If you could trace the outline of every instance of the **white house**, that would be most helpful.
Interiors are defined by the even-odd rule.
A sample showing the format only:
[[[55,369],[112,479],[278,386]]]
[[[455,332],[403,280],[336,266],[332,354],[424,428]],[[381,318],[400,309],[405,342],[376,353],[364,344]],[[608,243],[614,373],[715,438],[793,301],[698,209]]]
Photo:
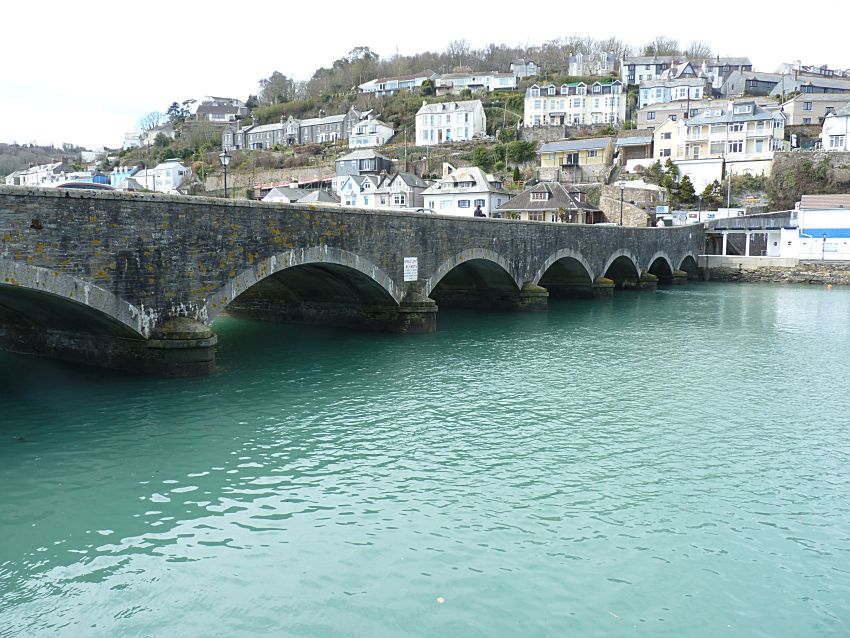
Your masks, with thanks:
[[[409,209],[423,207],[423,193],[429,184],[415,174],[403,172],[387,177],[375,192],[377,200],[377,206],[381,208],[402,209]]]
[[[516,86],[516,77],[513,73],[485,72],[472,72],[470,73],[457,73],[445,74],[436,79],[437,95],[456,94],[467,87],[472,91],[484,91],[489,92],[499,90],[514,90]]]
[[[391,96],[403,90],[413,91],[415,89],[420,88],[425,80],[434,80],[439,76],[430,69],[427,69],[413,75],[379,78],[358,85],[360,92],[373,94],[377,96]]]
[[[536,76],[539,72],[539,67],[533,60],[518,59],[511,62],[510,67],[510,72],[519,79],[532,76]]]
[[[378,119],[370,118],[360,122],[353,127],[349,140],[349,148],[353,149],[358,148],[367,148],[385,145],[394,135],[394,130],[392,126]]]
[[[13,183],[24,186],[52,186],[67,180],[72,168],[68,165],[61,162],[54,162],[52,163],[34,166],[17,172],[17,176],[13,177]]]
[[[573,83],[565,83],[559,86],[553,84],[543,85],[534,84],[527,89],[524,102],[524,127],[575,125],[588,124],[621,123],[625,120],[626,102],[622,84],[618,79],[610,82],[595,82],[589,85],[583,82]]]
[[[339,195],[341,205],[346,207],[373,208],[377,207],[377,199],[376,192],[381,186],[385,178],[383,176],[371,175],[348,175],[340,183],[337,193]]]
[[[486,135],[486,118],[481,100],[469,100],[467,101],[435,103],[431,104],[424,102],[416,115],[416,146],[426,146],[440,144],[446,142],[469,140]]]
[[[784,227],[780,230],[768,232],[767,241],[767,256],[811,260],[850,260],[850,196],[846,195],[803,195],[798,211],[790,227]]]
[[[426,208],[430,208],[442,215],[473,216],[476,207],[480,207],[483,213],[489,217],[504,203],[510,198],[510,194],[502,188],[502,184],[491,175],[487,175],[479,167],[465,167],[456,169],[446,162],[443,166],[443,177],[422,192]]]
[[[850,151],[850,104],[847,105],[835,112],[827,114],[824,120],[821,135],[821,142],[823,150],[832,151]]]
[[[158,165],[153,169],[148,169],[137,172],[133,177],[142,187],[148,190],[156,191],[166,193],[174,193],[191,177],[191,169],[183,165],[179,159],[174,158],[168,159]]]

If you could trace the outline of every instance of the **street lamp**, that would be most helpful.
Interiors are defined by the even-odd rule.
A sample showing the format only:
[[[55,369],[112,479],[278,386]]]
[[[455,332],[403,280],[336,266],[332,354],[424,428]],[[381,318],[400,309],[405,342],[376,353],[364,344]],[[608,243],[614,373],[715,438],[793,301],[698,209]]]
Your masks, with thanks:
[[[220,162],[223,167],[224,173],[224,198],[227,198],[227,168],[230,161],[231,157],[226,150],[223,150],[219,157]]]
[[[625,181],[620,181],[619,183],[621,196],[620,199],[620,220],[619,225],[623,227],[623,203],[624,193],[626,186]]]

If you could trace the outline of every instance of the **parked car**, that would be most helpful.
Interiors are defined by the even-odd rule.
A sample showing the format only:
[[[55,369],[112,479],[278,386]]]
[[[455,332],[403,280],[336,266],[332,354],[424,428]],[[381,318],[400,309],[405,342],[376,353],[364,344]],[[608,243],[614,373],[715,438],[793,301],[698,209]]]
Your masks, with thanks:
[[[56,185],[55,188],[68,189],[78,189],[101,190],[106,190],[113,191],[117,189],[107,184],[81,181],[68,181]]]

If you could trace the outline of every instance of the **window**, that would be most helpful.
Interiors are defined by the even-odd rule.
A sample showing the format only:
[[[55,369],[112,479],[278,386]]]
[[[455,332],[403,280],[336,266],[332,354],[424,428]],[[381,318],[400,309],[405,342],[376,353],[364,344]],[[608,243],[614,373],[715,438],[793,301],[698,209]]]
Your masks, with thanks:
[[[739,132],[743,131],[744,125],[743,127],[743,123],[738,122],[740,123],[733,123],[729,125],[729,132]]]
[[[444,199],[440,200],[440,209],[444,210],[447,209],[451,208],[452,200],[450,199]]]
[[[844,148],[845,144],[845,135],[830,135],[829,148],[835,149],[836,148]]]
[[[406,206],[406,193],[395,193],[393,196],[393,204],[396,206]]]
[[[484,199],[475,199],[473,204],[477,207],[485,208],[486,207],[486,203]]]
[[[579,157],[578,153],[566,153],[563,158],[563,165],[577,165],[579,162]]]
[[[593,87],[593,92],[596,93],[601,93],[601,85],[597,84],[596,83]]]
[[[671,150],[670,148],[660,149],[660,156],[663,157],[670,157],[671,155]]]
[[[469,208],[470,206],[470,200],[466,199],[462,199],[464,200],[458,200],[458,208]]]
[[[528,221],[544,221],[544,213],[541,211],[528,211]]]
[[[661,134],[661,139],[668,140],[670,140],[672,137],[672,133],[670,132],[665,132]]]
[[[811,117],[804,117],[803,120],[802,119],[804,125],[809,124],[811,124]]]
[[[555,87],[554,85],[550,85],[548,88],[548,95],[555,95]]]
[[[531,192],[530,197],[531,201],[544,201],[548,200],[549,192]]]
[[[576,95],[586,95],[586,87],[585,85],[581,85],[576,88]]]
[[[674,114],[670,116],[670,119],[673,121],[677,121],[677,117],[679,117],[675,114]]]
[[[745,104],[743,105],[735,105],[732,111],[736,114],[746,114],[752,112],[752,104]]]
[[[656,113],[653,111],[649,111],[651,112],[647,112],[647,120],[655,120],[656,118]]]
[[[541,107],[541,100],[534,100],[533,107],[535,110],[539,110]]]
[[[739,153],[743,152],[743,142],[739,140],[735,141],[731,141],[728,143],[727,150],[728,153]]]
[[[598,150],[594,149],[592,150],[588,150],[587,153],[587,157],[590,158],[596,158],[598,155]]]
[[[803,110],[806,111],[812,111],[812,107],[813,103],[810,101],[808,101],[803,103]]]

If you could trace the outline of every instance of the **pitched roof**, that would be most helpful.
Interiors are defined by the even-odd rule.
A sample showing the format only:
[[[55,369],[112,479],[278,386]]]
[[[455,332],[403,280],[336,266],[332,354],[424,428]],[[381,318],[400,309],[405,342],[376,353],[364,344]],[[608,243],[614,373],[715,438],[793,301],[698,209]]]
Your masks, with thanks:
[[[334,195],[323,190],[314,190],[298,200],[298,203],[340,203],[340,200]]]
[[[563,208],[569,210],[599,210],[590,204],[580,201],[561,184],[557,182],[541,182],[536,185],[524,191],[500,206],[498,210],[513,211],[548,211]],[[546,199],[532,199],[531,193],[546,193]]]
[[[421,114],[440,113],[447,111],[470,111],[482,106],[481,100],[468,100],[466,101],[446,102],[425,104],[417,111],[417,115]]]
[[[347,154],[341,157],[337,158],[337,162],[343,161],[381,158],[387,161],[391,161],[388,158],[371,149],[360,149]]]
[[[644,130],[635,130],[641,135],[625,135],[621,134],[632,131],[624,131],[617,137],[615,145],[619,147],[630,146],[637,146],[648,145],[653,142],[653,135],[652,131]]]
[[[266,196],[262,197],[262,201],[276,201],[286,199],[291,202],[296,201],[309,193],[303,189],[279,186],[280,187],[273,187]]]
[[[781,111],[769,111],[761,107],[750,101],[742,102],[734,102],[732,110],[727,107],[704,107],[701,112],[688,120],[688,125],[716,124],[725,123],[753,121],[765,120],[774,118],[778,114],[782,117]],[[752,110],[748,113],[734,113],[734,106],[741,106],[747,104],[752,105]],[[705,112],[710,109],[711,111],[720,110],[720,115],[706,115]]]
[[[590,138],[570,140],[563,140],[555,142],[543,143],[537,153],[550,152],[588,150],[605,148],[613,141],[613,137],[599,137],[597,138]]]
[[[850,209],[850,194],[834,194],[830,195],[802,195],[801,200],[800,208],[809,210],[816,209],[837,209],[839,208]]]
[[[492,177],[487,175],[479,167],[460,167],[447,176],[436,182],[422,192],[426,195],[445,193],[476,193],[483,192],[506,193],[503,189],[494,185]]]

